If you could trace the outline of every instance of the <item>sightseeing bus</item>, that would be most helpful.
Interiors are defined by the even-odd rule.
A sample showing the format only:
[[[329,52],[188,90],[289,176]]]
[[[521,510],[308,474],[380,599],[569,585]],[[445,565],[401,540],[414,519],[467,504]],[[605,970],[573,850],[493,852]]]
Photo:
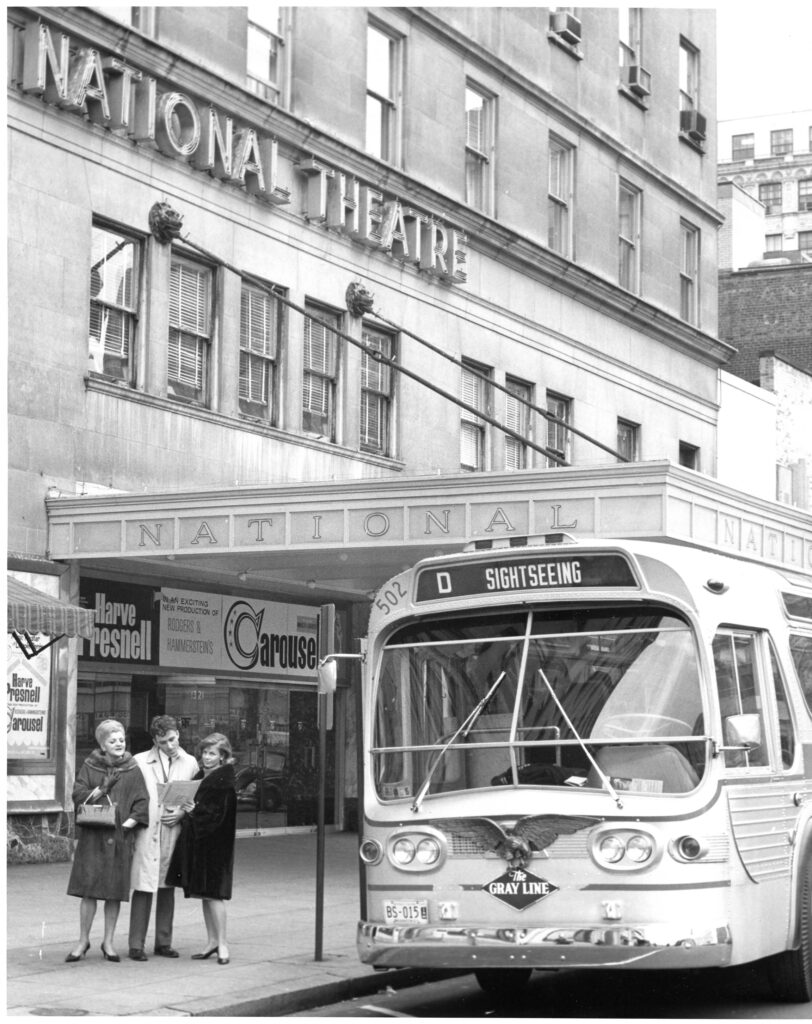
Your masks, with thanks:
[[[801,1002],[812,999],[812,578],[678,543],[589,540],[555,536],[426,559],[387,582],[373,600],[363,671],[364,763],[361,853],[365,880],[357,939],[361,960],[380,969],[403,966],[472,970],[485,991],[513,991],[536,970],[701,968],[757,963],[779,999]]]

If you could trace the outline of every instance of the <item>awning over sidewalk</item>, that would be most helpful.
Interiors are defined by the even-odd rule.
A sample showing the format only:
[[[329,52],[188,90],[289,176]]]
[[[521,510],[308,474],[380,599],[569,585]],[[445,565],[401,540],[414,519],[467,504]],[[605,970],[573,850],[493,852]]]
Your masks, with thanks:
[[[12,631],[89,638],[93,635],[95,613],[91,610],[72,605],[49,596],[9,575],[7,579],[7,597],[8,633]]]

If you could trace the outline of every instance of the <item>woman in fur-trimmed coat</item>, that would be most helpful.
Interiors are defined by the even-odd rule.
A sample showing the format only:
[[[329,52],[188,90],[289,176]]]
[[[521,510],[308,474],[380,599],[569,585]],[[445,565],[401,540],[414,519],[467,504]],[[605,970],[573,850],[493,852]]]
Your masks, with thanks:
[[[143,776],[131,754],[126,751],[124,725],[108,718],[95,729],[99,749],[91,753],[77,772],[72,798],[75,807],[85,802],[106,804],[108,799],[116,804],[115,826],[111,828],[93,828],[76,825],[77,841],[67,892],[80,898],[80,940],[66,958],[67,963],[83,959],[89,947],[89,933],[96,911],[97,900],[104,900],[104,936],[101,947],[105,959],[116,962],[120,959],[112,946],[121,902],[129,900],[130,872],[134,841],[134,830],[147,825],[149,799]]]
[[[236,825],[236,795],[232,753],[229,741],[223,734],[213,733],[200,742],[201,771],[194,778],[202,780],[187,814],[181,823],[181,833],[175,848],[166,878],[166,885],[182,887],[185,897],[200,898],[203,902],[203,912],[208,938],[206,949],[201,953],[193,955],[192,959],[206,959],[216,952],[219,964],[229,963],[229,954],[226,942],[226,914],[225,903],[232,895],[234,852]]]

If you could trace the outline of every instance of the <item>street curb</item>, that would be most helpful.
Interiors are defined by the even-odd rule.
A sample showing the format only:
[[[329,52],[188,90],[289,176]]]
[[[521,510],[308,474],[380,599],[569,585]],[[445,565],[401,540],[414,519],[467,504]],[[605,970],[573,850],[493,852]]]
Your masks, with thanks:
[[[258,1016],[275,1017],[327,1005],[360,996],[375,994],[387,988],[400,989],[471,973],[467,971],[400,968],[356,978],[335,981],[303,989],[261,997],[198,1011],[186,1008],[190,1016],[216,1016],[223,1017]]]

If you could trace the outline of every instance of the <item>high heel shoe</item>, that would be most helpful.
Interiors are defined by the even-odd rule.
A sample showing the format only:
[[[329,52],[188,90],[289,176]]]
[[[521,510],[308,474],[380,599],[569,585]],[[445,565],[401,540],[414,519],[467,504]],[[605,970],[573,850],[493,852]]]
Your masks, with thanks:
[[[80,960],[84,959],[85,955],[89,948],[90,944],[89,942],[85,944],[83,949],[80,954],[69,953],[65,958],[65,962],[68,963],[78,962]]]
[[[103,944],[100,946],[104,959],[111,962],[120,962],[120,958],[118,954],[114,953],[110,954],[104,949],[104,945]]]
[[[198,960],[204,960],[209,958],[213,955],[218,952],[218,947],[215,947],[202,953],[191,954],[191,959]]]

